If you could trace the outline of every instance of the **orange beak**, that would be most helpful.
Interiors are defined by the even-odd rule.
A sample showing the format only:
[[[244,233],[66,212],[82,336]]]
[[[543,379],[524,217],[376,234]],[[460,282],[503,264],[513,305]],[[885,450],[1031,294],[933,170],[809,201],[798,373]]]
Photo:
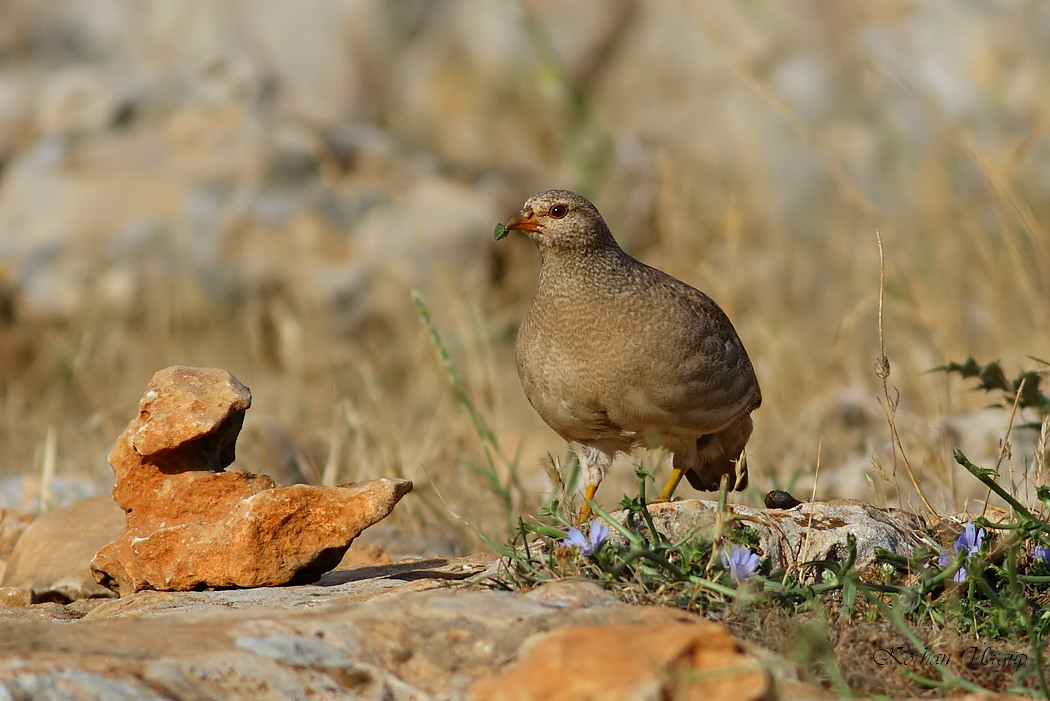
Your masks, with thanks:
[[[540,232],[541,226],[535,218],[531,209],[523,209],[509,219],[505,224],[506,230],[517,230],[531,232]]]

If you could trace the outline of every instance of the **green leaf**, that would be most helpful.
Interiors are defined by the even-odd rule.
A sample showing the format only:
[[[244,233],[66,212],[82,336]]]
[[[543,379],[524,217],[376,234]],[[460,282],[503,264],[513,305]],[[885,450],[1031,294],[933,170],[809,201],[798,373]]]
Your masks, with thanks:
[[[950,362],[946,365],[933,368],[932,370],[957,374],[964,378],[979,380],[977,388],[985,392],[1000,391],[1003,395],[1003,401],[995,406],[1012,406],[1016,393],[1020,390],[1019,408],[1034,408],[1045,416],[1050,412],[1050,399],[1041,390],[1042,375],[1037,371],[1029,370],[1020,372],[1014,380],[1008,380],[998,360],[982,366],[970,356],[964,363]],[[1038,422],[1024,425],[1038,429]]]

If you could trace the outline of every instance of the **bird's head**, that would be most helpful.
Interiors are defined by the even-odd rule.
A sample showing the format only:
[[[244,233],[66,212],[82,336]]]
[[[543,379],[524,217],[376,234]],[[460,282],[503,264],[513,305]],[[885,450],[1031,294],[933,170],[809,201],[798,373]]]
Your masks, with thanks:
[[[565,190],[550,190],[535,195],[528,199],[521,210],[504,224],[496,227],[495,239],[500,240],[511,231],[523,231],[542,249],[583,249],[610,245],[613,240],[608,228],[597,208],[585,198],[573,192]]]

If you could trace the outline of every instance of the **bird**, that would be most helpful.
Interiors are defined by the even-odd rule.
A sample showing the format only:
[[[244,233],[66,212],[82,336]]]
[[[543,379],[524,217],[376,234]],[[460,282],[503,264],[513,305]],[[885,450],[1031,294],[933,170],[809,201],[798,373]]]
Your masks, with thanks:
[[[619,246],[598,209],[583,196],[568,190],[546,190],[529,198],[519,212],[494,230],[497,242],[513,231],[523,232],[540,250],[540,271],[535,295],[518,331],[515,347],[516,367],[526,398],[546,424],[568,442],[577,456],[585,488],[577,525],[591,519],[591,502],[617,454],[630,453],[638,448],[665,449],[672,453],[672,471],[655,502],[670,501],[683,476],[698,491],[717,491],[723,474],[730,476],[733,490],[745,489],[748,481],[744,448],[754,430],[751,413],[761,405],[762,395],[751,360],[727,314],[705,293],[630,256]]]

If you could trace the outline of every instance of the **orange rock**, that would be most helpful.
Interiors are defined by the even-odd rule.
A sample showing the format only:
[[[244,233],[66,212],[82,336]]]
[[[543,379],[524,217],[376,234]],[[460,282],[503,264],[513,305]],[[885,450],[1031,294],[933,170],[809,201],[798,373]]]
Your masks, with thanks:
[[[112,497],[127,515],[122,535],[101,549],[91,563],[97,581],[123,595],[146,589],[189,590],[211,587],[275,586],[291,582],[310,582],[337,565],[355,537],[364,529],[385,517],[413,486],[408,480],[388,479],[336,487],[300,485],[278,488],[270,478],[235,470],[223,470],[235,460],[235,442],[251,399],[249,390],[223,370],[175,367],[157,372],[140,402],[139,413],[118,439],[109,459],[116,479]]]
[[[569,626],[531,640],[517,661],[499,674],[480,680],[470,688],[467,698],[473,701],[592,700],[613,701],[649,698],[679,701],[739,701],[774,698],[772,677],[754,657],[747,654],[727,630],[714,622],[681,623]]]

